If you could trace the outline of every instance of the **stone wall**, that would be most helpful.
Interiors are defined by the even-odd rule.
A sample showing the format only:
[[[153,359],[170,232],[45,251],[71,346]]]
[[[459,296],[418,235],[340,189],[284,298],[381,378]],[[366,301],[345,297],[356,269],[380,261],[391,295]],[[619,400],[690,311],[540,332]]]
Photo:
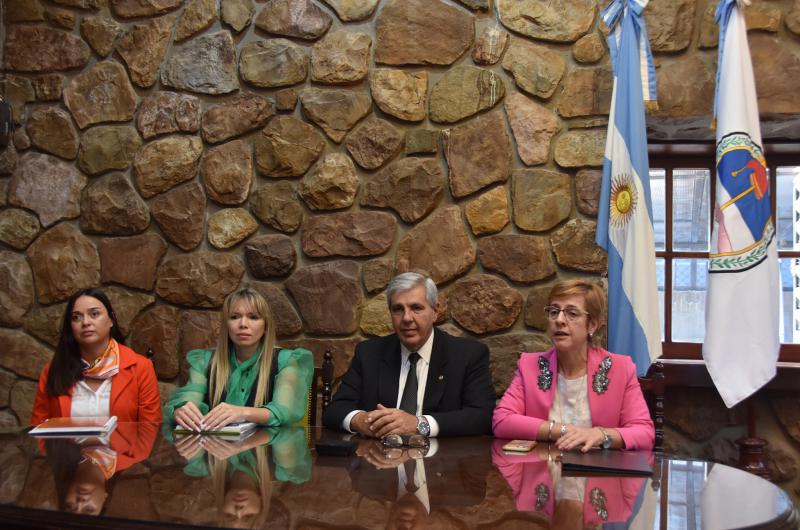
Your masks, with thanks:
[[[577,275],[599,277],[606,268],[606,256],[594,243],[600,171],[611,90],[611,72],[596,0],[495,0],[351,0],[4,0],[4,96],[12,103],[17,124],[12,145],[0,153],[0,423],[11,428],[28,421],[39,370],[50,357],[65,299],[76,289],[100,284],[107,288],[130,344],[142,353],[151,347],[165,394],[181,378],[184,351],[213,343],[221,300],[239,285],[250,284],[264,293],[274,308],[282,344],[308,346],[318,356],[333,348],[338,376],[347,366],[355,342],[391,329],[383,289],[394,272],[422,268],[434,278],[443,292],[439,323],[451,332],[481,337],[490,347],[496,388],[501,393],[512,376],[517,352],[546,348],[542,302],[554,280]],[[645,12],[658,71],[660,109],[647,118],[651,140],[709,139],[717,40],[712,3],[706,0],[652,0]],[[797,85],[800,73],[800,0],[754,0],[747,14],[765,138],[799,138]],[[798,439],[780,429],[797,467]]]

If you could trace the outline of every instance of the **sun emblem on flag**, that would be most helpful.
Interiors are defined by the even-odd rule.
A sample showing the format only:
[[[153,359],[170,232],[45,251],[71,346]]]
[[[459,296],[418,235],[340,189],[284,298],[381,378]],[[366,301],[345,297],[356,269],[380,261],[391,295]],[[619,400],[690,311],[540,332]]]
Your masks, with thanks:
[[[638,198],[637,191],[631,180],[630,174],[619,174],[614,177],[611,184],[610,203],[610,223],[616,227],[623,227],[628,223],[634,212],[638,202]]]

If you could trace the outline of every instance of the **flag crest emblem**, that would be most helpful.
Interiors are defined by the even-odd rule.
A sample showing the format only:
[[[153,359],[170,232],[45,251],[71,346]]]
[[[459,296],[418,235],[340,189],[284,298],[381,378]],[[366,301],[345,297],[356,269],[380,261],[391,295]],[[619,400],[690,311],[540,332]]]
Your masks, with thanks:
[[[728,200],[716,207],[715,215],[718,225],[716,248],[710,257],[709,272],[731,272],[742,271],[757,265],[766,258],[768,245],[774,236],[769,198],[769,181],[765,166],[766,162],[761,149],[747,133],[738,132],[725,135],[720,141],[717,148],[717,171],[719,178],[719,185],[723,187]],[[732,237],[732,233],[726,223],[729,219],[741,228],[735,232],[736,237]]]

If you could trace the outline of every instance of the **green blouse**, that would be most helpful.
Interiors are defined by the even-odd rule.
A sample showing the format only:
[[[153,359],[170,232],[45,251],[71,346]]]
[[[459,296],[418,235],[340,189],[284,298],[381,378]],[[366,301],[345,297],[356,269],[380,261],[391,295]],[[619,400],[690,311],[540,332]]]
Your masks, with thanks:
[[[283,482],[290,482],[299,484],[309,480],[311,476],[311,457],[305,431],[302,427],[290,426],[269,429],[270,437],[269,445],[274,467],[274,479]],[[229,469],[229,475],[236,471],[244,472],[254,480],[258,480],[255,449],[251,449],[232,456],[228,459]],[[208,475],[208,468],[204,451],[200,453],[188,461],[184,469],[185,475],[201,477]]]
[[[302,419],[305,415],[309,390],[312,382],[313,374],[313,354],[305,349],[280,349],[277,359],[278,367],[274,382],[272,401],[263,406],[270,411],[270,416],[265,425],[271,427],[291,424]],[[176,390],[165,404],[163,410],[165,422],[173,422],[174,411],[191,400],[204,415],[209,412],[209,405],[205,402],[208,386],[208,376],[213,352],[209,350],[191,350],[186,356],[189,367],[189,377],[186,385]],[[231,350],[230,357],[231,372],[226,387],[225,402],[242,407],[247,403],[253,384],[258,376],[258,365],[261,351],[241,364]]]

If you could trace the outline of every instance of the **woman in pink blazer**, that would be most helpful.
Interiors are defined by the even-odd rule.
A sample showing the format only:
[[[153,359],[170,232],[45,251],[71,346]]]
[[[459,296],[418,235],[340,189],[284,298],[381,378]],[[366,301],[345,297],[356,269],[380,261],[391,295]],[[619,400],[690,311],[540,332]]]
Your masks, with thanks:
[[[605,294],[598,284],[581,280],[558,282],[551,290],[545,312],[548,317],[548,335],[555,346],[547,352],[522,354],[513,380],[493,414],[493,428],[495,436],[503,438],[531,439],[555,443],[559,450],[579,449],[585,452],[594,447],[640,450],[652,449],[656,433],[638,382],[635,366],[629,356],[614,354],[591,344],[591,338],[604,320]]]

